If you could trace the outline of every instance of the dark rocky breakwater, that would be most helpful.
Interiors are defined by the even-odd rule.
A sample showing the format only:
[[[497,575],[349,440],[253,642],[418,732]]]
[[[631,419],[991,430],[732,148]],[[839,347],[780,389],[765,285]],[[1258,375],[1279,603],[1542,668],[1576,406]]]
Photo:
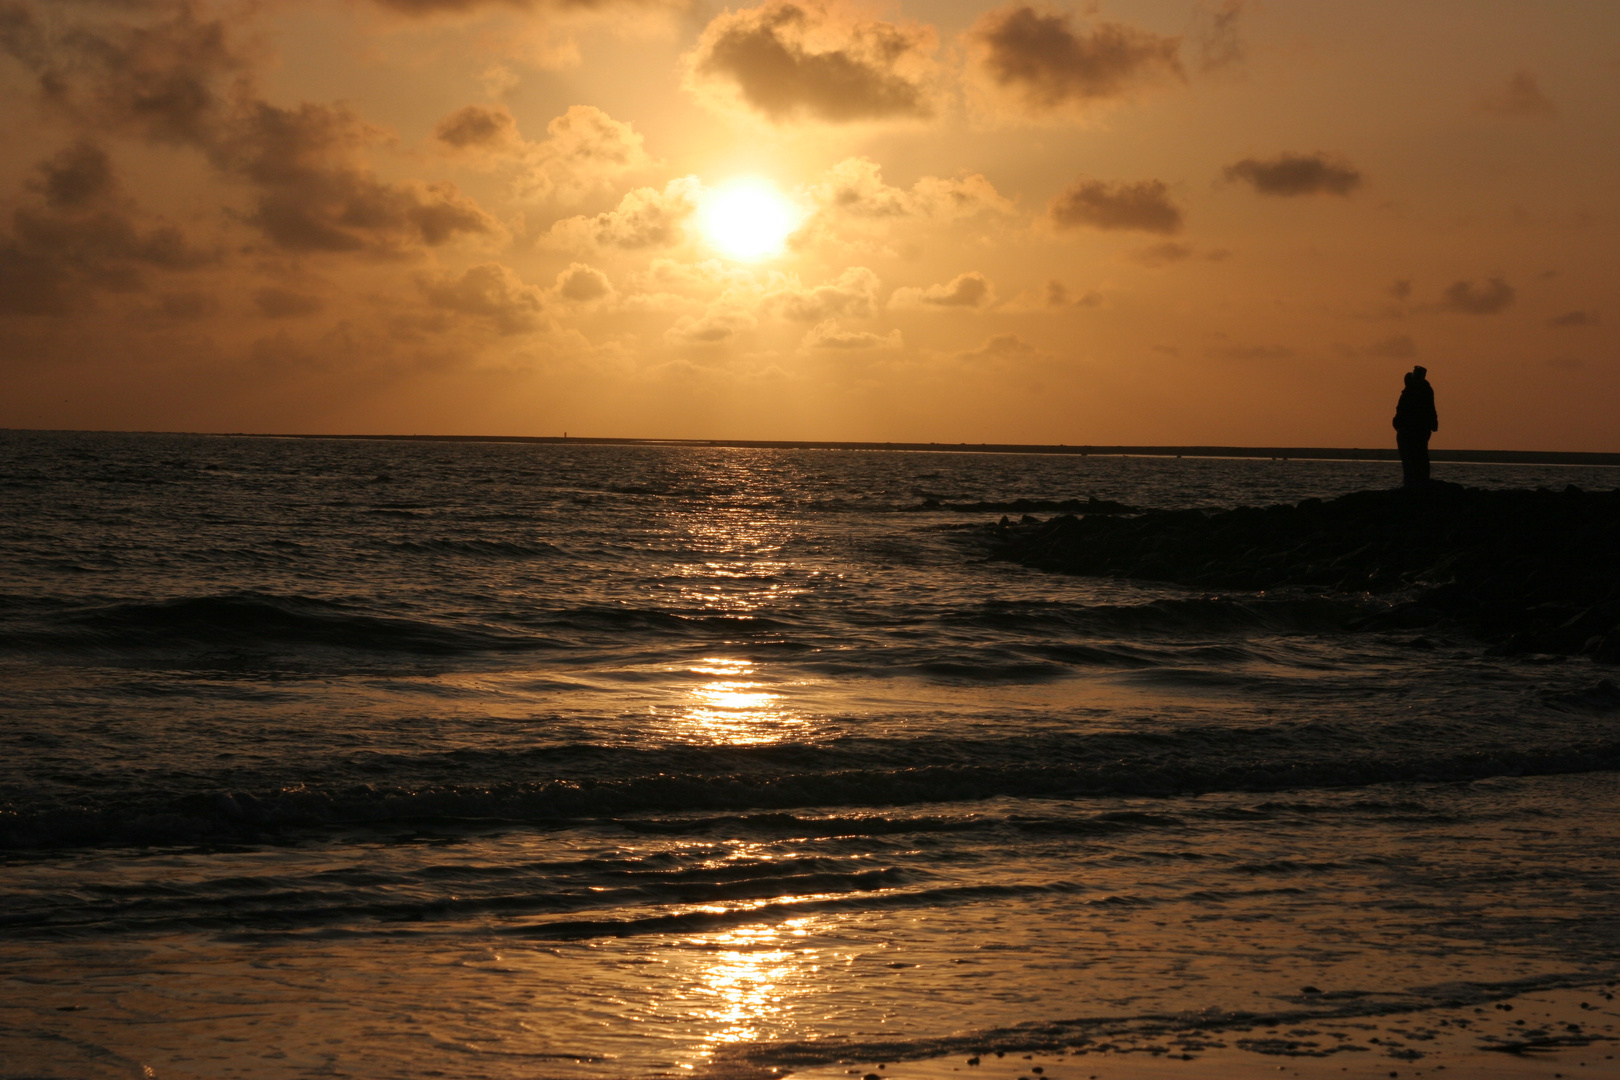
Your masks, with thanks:
[[[1422,489],[1358,492],[1327,501],[1220,511],[1145,511],[1135,516],[1080,514],[989,526],[995,556],[1050,571],[1162,581],[1206,589],[1327,591],[1388,597],[1394,605],[1356,623],[1370,629],[1419,629],[1446,624],[1472,632],[1501,654],[1586,654],[1604,663],[1620,663],[1620,492],[1478,490],[1438,481]]]

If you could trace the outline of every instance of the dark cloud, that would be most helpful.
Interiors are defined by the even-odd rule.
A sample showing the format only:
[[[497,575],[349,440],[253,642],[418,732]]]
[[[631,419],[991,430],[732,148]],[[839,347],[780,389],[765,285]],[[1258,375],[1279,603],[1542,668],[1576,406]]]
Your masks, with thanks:
[[[1054,226],[1063,229],[1085,226],[1109,230],[1137,230],[1173,235],[1184,226],[1181,212],[1170,200],[1167,185],[1157,180],[1111,184],[1098,180],[1080,179],[1053,199],[1048,209],[1048,217]]]
[[[1572,327],[1596,325],[1599,321],[1597,313],[1577,310],[1568,312],[1547,320],[1549,325],[1557,327]]]
[[[502,335],[522,333],[537,328],[543,305],[541,291],[538,287],[524,283],[510,268],[500,264],[490,263],[470,268],[460,275],[447,274],[437,278],[423,278],[420,283],[424,293],[431,304],[445,311],[470,317],[489,326]]]
[[[198,249],[173,225],[151,220],[122,195],[108,156],[94,144],[79,143],[38,164],[27,188],[43,197],[43,203],[15,207],[8,229],[0,233],[0,311],[15,314],[65,314],[91,303],[95,292],[134,292],[145,288],[150,272],[191,270],[213,261],[214,253]]]
[[[927,116],[933,113],[925,85],[935,41],[929,30],[837,13],[819,4],[778,1],[722,15],[710,22],[690,59],[693,79],[731,87],[747,107],[777,122],[805,117],[834,123]]]
[[[1146,79],[1168,75],[1180,77],[1184,74],[1178,56],[1180,40],[1118,23],[1098,22],[1090,28],[1075,29],[1067,13],[1046,13],[1028,5],[1016,4],[984,14],[969,33],[979,50],[978,67],[994,85],[1015,95],[1025,106],[1046,109],[1118,98]]]
[[[1277,196],[1297,196],[1319,194],[1347,196],[1363,183],[1363,175],[1347,162],[1334,156],[1319,152],[1311,155],[1284,153],[1270,159],[1244,159],[1224,169],[1226,180],[1242,180],[1249,183],[1261,194]]]
[[[417,245],[438,246],[462,234],[496,234],[500,226],[451,183],[384,183],[355,159],[358,151],[376,136],[342,108],[308,103],[289,110],[257,100],[247,107],[213,156],[220,166],[250,181],[258,190],[256,210],[247,218],[277,246],[291,251],[396,253]]]
[[[1516,292],[1503,278],[1491,278],[1481,286],[1469,281],[1458,281],[1447,287],[1443,294],[1440,306],[1445,310],[1465,314],[1484,315],[1500,313],[1515,300]]]
[[[56,209],[76,209],[95,201],[103,200],[115,194],[116,184],[110,160],[103,149],[87,141],[81,141],[38,165],[39,179],[29,181],[26,186],[44,196],[48,205]]]
[[[1209,16],[1209,22],[1198,35],[1199,66],[1202,71],[1209,72],[1240,66],[1246,58],[1246,48],[1240,32],[1240,24],[1245,0],[1225,0]]]
[[[958,275],[949,282],[921,288],[912,287],[897,289],[891,297],[890,306],[900,308],[949,308],[974,310],[987,306],[995,300],[995,290],[988,278],[981,272],[971,271]]]
[[[382,136],[340,107],[310,104],[283,109],[255,97],[245,61],[233,43],[228,21],[202,17],[203,6],[178,1],[117,6],[74,20],[51,20],[61,28],[47,39],[29,9],[13,1],[0,10],[0,42],[35,69],[45,102],[85,129],[195,146],[224,174],[253,186],[254,208],[244,217],[277,246],[292,251],[398,253],[413,247],[438,245],[464,233],[498,233],[496,222],[449,184],[383,182],[362,161],[362,151]],[[74,199],[91,199],[106,181],[105,160],[93,146],[82,144],[47,168],[39,187],[53,208],[68,208]]]
[[[577,303],[588,303],[605,298],[612,293],[612,285],[605,273],[586,264],[575,262],[556,276],[555,292],[563,299]]]
[[[767,294],[761,306],[790,320],[805,322],[820,322],[835,316],[869,318],[874,314],[880,283],[876,274],[866,267],[849,267],[834,279],[812,288],[803,288],[795,284]]]
[[[255,305],[263,315],[269,318],[294,318],[316,314],[324,309],[324,303],[319,297],[276,287],[266,287],[256,291],[253,297]]]
[[[1529,71],[1521,70],[1514,73],[1503,87],[1481,96],[1476,105],[1478,111],[1498,116],[1522,118],[1544,118],[1556,115],[1557,109],[1551,100],[1543,93],[1535,76]]]
[[[1388,293],[1395,299],[1404,301],[1412,295],[1412,283],[1410,279],[1398,279],[1389,286]]]
[[[1147,266],[1156,268],[1187,260],[1197,253],[1190,245],[1174,241],[1166,241],[1136,251],[1133,256],[1135,260]]]
[[[43,98],[81,121],[103,130],[129,132],[161,141],[204,144],[227,106],[218,84],[247,66],[230,44],[228,24],[222,19],[200,19],[192,4],[159,4],[160,17],[149,25],[76,23],[48,44],[41,42],[26,60],[36,70]]]
[[[505,106],[468,105],[449,115],[436,126],[434,136],[441,141],[457,149],[472,147],[489,148],[511,144],[519,138],[516,121]]]

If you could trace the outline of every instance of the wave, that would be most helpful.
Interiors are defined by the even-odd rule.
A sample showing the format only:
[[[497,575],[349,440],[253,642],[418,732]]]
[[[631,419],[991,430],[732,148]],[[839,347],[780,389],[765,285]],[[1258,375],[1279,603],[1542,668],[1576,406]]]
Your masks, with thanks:
[[[447,554],[474,558],[523,559],[561,555],[564,551],[556,545],[543,541],[523,542],[504,540],[435,538],[416,540],[378,541],[378,546],[384,550],[408,554]]]
[[[489,779],[482,783],[408,782],[375,785],[337,782],[266,790],[224,789],[170,794],[121,791],[82,796],[76,805],[10,806],[0,811],[0,849],[48,849],[88,845],[158,845],[221,841],[263,841],[289,830],[429,826],[453,831],[632,818],[642,830],[667,832],[712,830],[717,813],[770,830],[793,826],[792,819],[771,817],[769,811],[848,808],[953,807],[995,799],[1053,800],[1345,788],[1400,782],[1456,782],[1504,776],[1550,775],[1620,770],[1620,739],[1592,740],[1526,749],[1491,747],[1443,752],[1393,748],[1388,752],[1260,752],[1262,732],[1248,752],[1216,752],[1209,740],[1192,737],[1183,753],[1121,752],[1131,745],[1125,737],[1101,738],[1084,760],[1035,747],[1026,760],[816,769],[807,747],[775,749],[775,769],[747,771],[746,764],[773,761],[734,749],[705,759],[697,748],[663,757],[614,752],[627,761],[611,771],[586,769],[587,778]],[[1035,818],[1029,832],[1071,827],[1076,831],[1156,827],[1152,820],[1096,820],[1063,827]],[[530,765],[518,759],[501,776],[533,775]],[[478,755],[457,752],[464,765],[476,763]],[[900,824],[890,828],[927,830],[925,825]],[[634,774],[625,767],[639,761],[645,770]],[[971,752],[958,748],[946,752],[971,758]],[[857,816],[845,824],[868,828]]]
[[[28,650],[105,651],[124,650],[205,651],[308,648],[313,647],[369,652],[445,655],[487,651],[546,648],[553,644],[541,638],[456,626],[439,622],[368,614],[339,602],[306,597],[245,592],[221,595],[185,597],[150,603],[126,603],[83,609],[58,609],[30,628],[0,630],[0,646]]]

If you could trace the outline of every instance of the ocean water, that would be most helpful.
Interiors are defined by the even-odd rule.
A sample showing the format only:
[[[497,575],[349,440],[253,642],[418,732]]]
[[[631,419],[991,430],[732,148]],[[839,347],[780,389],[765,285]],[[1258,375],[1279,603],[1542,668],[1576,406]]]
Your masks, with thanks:
[[[1620,978],[1620,690],[1586,659],[1491,658],[1466,637],[1343,629],[1389,599],[1316,593],[1208,594],[1160,584],[1053,576],[990,560],[975,527],[1000,516],[922,509],[923,503],[1102,497],[1155,508],[1269,504],[1395,484],[1391,464],[0,432],[0,1077],[568,1077],[759,1076],[1002,1048],[1014,1051],[1169,1037],[1186,1049],[1233,1030],[1394,1017]],[[1478,486],[1615,488],[1615,470],[1438,465],[1436,476]],[[1414,1042],[1369,1051],[1415,1061]]]

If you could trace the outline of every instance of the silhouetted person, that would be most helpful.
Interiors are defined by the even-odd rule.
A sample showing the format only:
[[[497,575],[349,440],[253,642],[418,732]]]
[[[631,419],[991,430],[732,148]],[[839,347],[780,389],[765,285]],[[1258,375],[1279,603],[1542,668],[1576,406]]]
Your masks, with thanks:
[[[1438,428],[1433,389],[1426,377],[1426,367],[1416,366],[1405,377],[1405,386],[1399,398],[1393,422],[1403,469],[1403,482],[1406,487],[1421,487],[1429,481],[1430,469],[1428,445],[1431,434]]]

